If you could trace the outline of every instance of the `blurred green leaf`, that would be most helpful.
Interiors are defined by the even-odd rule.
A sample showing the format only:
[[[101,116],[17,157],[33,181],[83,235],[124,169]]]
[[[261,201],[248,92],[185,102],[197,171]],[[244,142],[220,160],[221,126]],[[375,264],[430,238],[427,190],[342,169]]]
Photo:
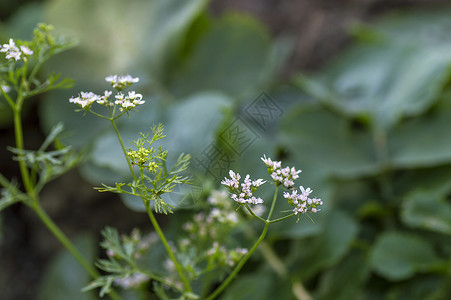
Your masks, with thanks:
[[[321,232],[313,237],[300,240],[294,242],[291,250],[291,254],[294,260],[288,263],[292,271],[302,278],[309,278],[314,275],[319,271],[329,268],[343,258],[349,250],[351,243],[357,235],[359,229],[355,221],[337,209],[333,209],[324,221]]]
[[[366,132],[358,128],[353,128],[351,122],[317,106],[309,105],[305,105],[292,110],[286,114],[282,122],[280,135],[281,143],[287,147],[297,165],[302,166],[302,171],[311,176],[320,176],[331,175],[349,177],[353,177],[361,175],[375,173],[378,169],[378,165],[376,160],[370,135]]]
[[[437,195],[432,192],[426,191],[421,192],[417,192],[410,195],[404,200],[401,212],[401,216],[404,223],[413,228],[420,228],[429,230],[449,235],[451,235],[451,206],[445,198],[445,197]]]
[[[420,115],[433,104],[440,93],[450,74],[451,53],[447,47],[437,47],[432,49],[385,43],[381,45],[358,45],[353,47],[338,58],[336,63],[331,66],[325,71],[325,75],[316,80],[300,76],[294,81],[309,94],[331,108],[340,112],[344,115],[368,119],[374,127],[385,130],[389,129],[399,122],[403,117]]]
[[[60,30],[68,32],[80,38],[82,48],[88,51],[91,55],[90,60],[99,60],[104,66],[101,70],[114,70],[114,72],[129,72],[143,64],[150,67],[152,77],[161,79],[166,63],[183,39],[181,37],[188,28],[188,26],[206,5],[207,1],[203,0],[192,0],[188,1],[180,0],[154,1],[135,0],[126,2],[118,0],[104,0],[93,2],[88,0],[76,1],[65,0],[51,2],[46,7],[47,21]]]
[[[201,90],[218,90],[234,97],[243,96],[243,93],[260,91],[262,83],[275,74],[269,67],[272,44],[264,28],[251,17],[237,14],[230,14],[215,22],[194,47],[191,56],[187,57],[186,61],[175,74],[170,86],[176,96],[186,96]],[[279,64],[275,64],[274,68]]]
[[[371,258],[371,266],[374,271],[385,278],[392,281],[397,281],[407,279],[419,272],[426,272],[444,263],[435,253],[431,245],[424,240],[415,235],[393,231],[391,232],[385,232],[380,235],[373,248]]]
[[[59,300],[63,299],[74,300],[91,300],[96,299],[93,292],[81,292],[81,288],[88,284],[89,280],[91,279],[89,275],[68,251],[64,251],[59,253],[50,264],[42,280],[37,299],[40,300]],[[94,261],[96,249],[95,240],[92,235],[87,234],[83,234],[74,239],[74,244],[85,257],[89,261]]]
[[[331,299],[338,300],[342,299],[343,300],[360,299],[360,294],[363,290],[363,287],[370,273],[370,271],[366,255],[364,252],[358,251],[351,251],[346,257],[331,269],[326,271],[322,277],[320,283],[318,293],[315,299],[322,299],[327,300]]]
[[[433,166],[443,163],[449,163],[451,160],[451,136],[449,133],[449,121],[451,118],[451,103],[449,99],[450,94],[448,92],[445,97],[441,98],[434,110],[418,118],[407,120],[400,126],[395,127],[388,137],[389,156],[393,164],[399,167],[406,168]]]
[[[426,299],[430,300],[437,299],[445,299],[450,295],[440,295],[436,294],[440,287],[442,280],[439,276],[433,275],[429,275],[418,276],[410,280],[401,283],[389,291],[386,298],[388,300],[422,300]]]
[[[222,300],[243,300],[252,299],[267,300],[278,299],[291,300],[295,298],[291,291],[291,282],[285,279],[277,278],[275,274],[266,270],[260,270],[247,275],[238,276],[226,290],[222,297],[219,298]]]

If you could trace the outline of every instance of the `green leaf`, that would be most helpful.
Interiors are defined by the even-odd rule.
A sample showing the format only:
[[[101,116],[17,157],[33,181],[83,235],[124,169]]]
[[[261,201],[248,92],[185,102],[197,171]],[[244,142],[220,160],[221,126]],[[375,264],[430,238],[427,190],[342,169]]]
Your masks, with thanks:
[[[212,25],[193,48],[191,56],[187,57],[184,65],[175,74],[170,85],[171,89],[176,96],[187,96],[202,90],[214,90],[224,92],[229,95],[242,96],[247,91],[256,92],[256,87],[260,86],[267,78],[273,76],[273,70],[267,70],[268,63],[270,63],[272,47],[269,37],[264,28],[255,20],[248,16],[233,14],[228,14],[212,24]]]
[[[70,32],[81,40],[80,47],[89,53],[89,61],[95,66],[106,66],[115,72],[129,72],[144,65],[150,68],[152,75],[156,78],[161,79],[165,66],[177,47],[183,40],[182,36],[188,28],[188,26],[206,5],[208,1],[202,0],[194,0],[188,1],[180,0],[152,1],[138,0],[131,3],[118,0],[101,0],[94,3],[88,0],[75,1],[63,0],[64,1],[53,2],[46,6],[46,10],[48,22],[61,29],[70,28]],[[106,67],[101,67],[102,71]]]
[[[290,300],[295,299],[294,295],[291,292],[291,281],[279,278],[273,273],[267,270],[260,270],[253,273],[240,275],[235,279],[220,298],[222,300],[242,300],[253,299],[266,300],[279,299]]]
[[[399,122],[402,117],[419,115],[429,108],[435,101],[449,77],[450,71],[451,55],[447,47],[439,47],[432,49],[385,43],[381,45],[356,45],[338,58],[336,63],[328,68],[323,78],[316,80],[298,77],[296,83],[308,93],[330,107],[346,115],[361,118],[368,118],[375,128],[389,129]]]
[[[360,251],[351,251],[345,258],[332,269],[325,272],[321,278],[317,297],[314,299],[321,299],[328,300],[326,299],[343,300],[360,299],[359,294],[363,289],[364,283],[370,274],[370,270],[365,253]]]
[[[378,169],[378,164],[376,160],[371,138],[368,132],[353,127],[351,122],[339,116],[314,105],[302,105],[286,114],[282,123],[280,135],[281,143],[287,147],[289,152],[292,156],[292,160],[303,170],[303,173],[316,177],[335,175],[336,176],[353,177],[361,175],[375,173]]]
[[[436,166],[442,163],[447,163],[451,161],[451,137],[448,132],[449,122],[451,115],[451,104],[449,100],[450,92],[448,91],[440,100],[436,107],[430,112],[418,118],[407,120],[400,126],[395,127],[389,135],[388,138],[389,155],[394,165],[404,168]]]
[[[309,278],[324,269],[329,268],[345,256],[349,250],[351,243],[357,235],[358,231],[357,225],[350,217],[338,210],[336,209],[330,211],[326,222],[325,221],[321,232],[313,237],[304,239],[293,243],[291,250],[292,261],[288,263],[294,273],[295,272],[302,278]]]
[[[37,297],[38,300],[58,300],[62,299],[75,300],[91,300],[96,298],[92,292],[81,292],[82,287],[86,285],[90,280],[90,276],[70,254],[69,252],[63,251],[56,256],[49,266],[40,285]],[[74,244],[87,259],[89,261],[93,261],[95,254],[95,240],[91,235],[85,234],[79,236],[74,240]]]
[[[417,192],[410,195],[404,200],[401,212],[402,219],[405,224],[413,228],[421,228],[449,235],[451,235],[451,206],[444,196],[440,196],[428,191],[424,191],[422,192]]]
[[[371,256],[371,266],[374,271],[385,278],[392,281],[397,281],[407,279],[419,272],[426,272],[444,263],[435,253],[431,245],[424,240],[415,235],[399,232],[385,232],[379,236],[373,249]]]

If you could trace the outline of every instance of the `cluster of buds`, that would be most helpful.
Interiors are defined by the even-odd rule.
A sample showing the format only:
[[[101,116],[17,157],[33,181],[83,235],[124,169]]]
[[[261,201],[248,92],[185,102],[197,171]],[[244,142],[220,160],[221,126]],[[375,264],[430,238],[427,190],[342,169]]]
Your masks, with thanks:
[[[105,91],[103,96],[90,92],[81,92],[78,97],[72,97],[68,100],[72,103],[78,104],[81,108],[85,109],[89,109],[94,102],[104,106],[111,106],[118,105],[121,112],[125,110],[127,111],[132,109],[137,106],[146,102],[142,99],[142,95],[135,92],[136,91],[131,91],[126,94],[122,93],[122,90],[139,81],[139,78],[134,78],[130,75],[120,76],[116,75],[112,75],[105,78],[106,81],[110,83],[118,92],[115,96],[115,100],[111,100],[108,98],[112,95],[112,91]]]
[[[11,37],[8,44],[3,44],[0,48],[0,52],[6,53],[6,59],[13,59],[16,61],[23,59],[23,61],[26,61],[28,56],[33,54],[33,51],[28,47],[24,45],[22,45],[19,47],[17,47],[13,39]]]
[[[255,192],[259,186],[263,185],[266,181],[262,179],[258,179],[254,181],[251,180],[249,175],[246,175],[244,182],[240,184],[241,177],[239,173],[235,173],[230,169],[229,174],[231,178],[226,178],[220,183],[228,187],[231,193],[231,198],[235,201],[241,204],[260,204],[264,201],[259,197],[253,196],[253,192]]]
[[[132,150],[127,152],[128,157],[130,158],[133,165],[138,165],[136,166],[143,167],[148,161],[149,163],[147,169],[151,172],[156,172],[159,168],[158,164],[156,162],[152,161],[152,153],[154,152],[143,147],[139,147],[137,151],[136,150]]]

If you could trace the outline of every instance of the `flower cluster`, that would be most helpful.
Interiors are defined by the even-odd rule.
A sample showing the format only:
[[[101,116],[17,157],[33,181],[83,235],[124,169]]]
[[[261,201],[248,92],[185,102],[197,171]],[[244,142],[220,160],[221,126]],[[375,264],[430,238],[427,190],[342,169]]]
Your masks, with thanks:
[[[292,193],[286,192],[283,193],[284,198],[288,199],[288,203],[294,207],[293,211],[296,216],[299,213],[305,213],[309,211],[316,213],[321,209],[316,208],[324,203],[320,199],[314,198],[309,198],[309,196],[313,191],[309,188],[306,189],[302,186],[300,186],[300,193],[296,190],[292,190]]]
[[[266,182],[262,179],[258,179],[254,181],[251,180],[249,175],[246,175],[244,182],[240,184],[239,179],[240,181],[241,177],[239,173],[235,173],[230,169],[229,174],[231,178],[226,178],[220,183],[228,187],[231,193],[231,198],[235,201],[241,204],[246,204],[244,203],[253,204],[260,204],[264,202],[261,198],[253,196],[253,192],[257,191],[257,188]]]
[[[248,249],[244,248],[237,248],[229,250],[224,247],[219,245],[219,242],[215,241],[212,246],[207,252],[207,256],[212,260],[216,261],[217,264],[222,265],[227,265],[232,267],[239,262],[242,257],[248,253]]]
[[[278,184],[283,184],[286,188],[290,188],[294,186],[294,181],[299,177],[300,169],[298,172],[293,166],[292,168],[288,167],[282,168],[280,161],[273,161],[265,156],[260,159],[266,164],[269,173],[274,181]]]
[[[32,55],[33,51],[28,47],[24,45],[21,45],[20,48],[16,46],[15,42],[11,37],[8,44],[3,44],[0,48],[0,52],[6,53],[6,59],[13,59],[17,61],[21,59],[21,58],[25,61],[27,60],[27,56]]]
[[[134,91],[129,91],[128,95],[124,95],[124,94],[120,92],[116,95],[115,96],[116,100],[114,103],[121,106],[120,110],[123,111],[123,109],[131,109],[135,107],[144,103],[146,102],[142,100],[142,95],[140,94],[135,93]]]
[[[132,84],[139,81],[139,78],[134,78],[129,75],[124,76],[112,75],[105,78],[106,81],[111,83],[114,88],[116,88],[119,92],[114,96],[115,100],[110,101],[109,98],[113,92],[106,90],[103,95],[99,95],[92,92],[81,92],[78,97],[72,97],[68,100],[72,103],[78,104],[81,108],[85,109],[89,109],[94,102],[107,107],[111,106],[118,105],[121,112],[125,110],[127,111],[132,109],[137,106],[146,103],[142,99],[142,95],[137,93],[134,91],[130,91],[126,94],[122,93],[122,90],[128,87]]]
[[[98,95],[92,92],[80,92],[79,96],[77,97],[71,97],[69,100],[70,103],[74,103],[77,104],[83,108],[87,109],[95,102],[102,105],[111,106],[115,104],[109,102],[108,99],[112,92],[108,91],[105,91],[103,96]]]
[[[111,75],[105,78],[105,80],[111,84],[113,88],[118,89],[116,90],[121,91],[126,88],[130,86],[130,85],[139,81],[139,77],[134,78],[130,75],[124,75],[126,76]]]
[[[284,199],[287,199],[289,204],[294,207],[292,212],[296,215],[309,212],[316,213],[321,209],[317,208],[323,204],[321,199],[309,197],[312,192],[311,188],[305,188],[300,185],[300,191],[294,189],[295,180],[299,178],[299,174],[302,170],[297,170],[293,167],[288,167],[282,168],[282,163],[279,161],[273,161],[265,155],[261,158],[267,167],[268,172],[276,185],[281,185],[292,192],[283,192]],[[259,186],[260,186],[266,182],[261,179],[254,181],[250,180],[249,175],[247,175],[243,183],[240,184],[241,175],[230,170],[229,174],[231,178],[225,178],[221,183],[229,188],[231,193],[230,197],[235,201],[241,204],[249,203],[256,204],[263,203],[262,198],[256,198],[253,194]]]

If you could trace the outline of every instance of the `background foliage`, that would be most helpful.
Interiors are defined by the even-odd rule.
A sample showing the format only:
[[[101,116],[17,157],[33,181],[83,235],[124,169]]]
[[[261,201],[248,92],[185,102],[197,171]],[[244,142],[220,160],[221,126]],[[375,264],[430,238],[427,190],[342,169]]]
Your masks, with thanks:
[[[133,117],[121,120],[120,127],[126,140],[136,139],[138,133],[159,122],[164,124],[167,137],[162,145],[173,153],[190,153],[193,158],[192,169],[197,179],[194,187],[174,193],[170,200],[180,207],[196,210],[199,204],[230,168],[259,178],[265,174],[258,157],[265,153],[304,170],[301,177],[327,205],[321,214],[315,215],[314,224],[304,217],[300,222],[281,222],[270,228],[269,240],[288,268],[290,277],[302,280],[315,299],[445,299],[450,296],[451,268],[451,136],[447,133],[451,118],[450,91],[451,41],[448,34],[451,28],[448,9],[392,13],[371,23],[354,25],[351,29],[353,39],[349,46],[322,69],[313,74],[299,73],[281,81],[278,76],[292,49],[288,40],[271,38],[263,25],[248,15],[229,13],[214,18],[207,10],[208,2],[203,0],[131,1],[79,1],[59,0],[31,4],[22,7],[1,27],[0,36],[3,42],[10,36],[22,39],[39,20],[51,23],[62,33],[79,39],[79,47],[55,58],[48,69],[76,79],[74,90],[53,92],[39,101],[39,121],[44,132],[63,119],[68,134],[64,142],[86,150],[90,158],[79,169],[81,176],[92,185],[111,184],[125,176],[127,167],[112,133],[102,121],[86,115],[82,120],[67,100],[79,90],[101,93],[104,85],[103,78],[110,73],[128,73],[141,78],[139,87],[147,102]],[[227,299],[249,299],[250,295],[259,299],[292,299],[290,281],[280,277],[262,261],[254,260],[223,297]],[[66,279],[53,274],[64,274],[70,263],[64,255],[55,259],[40,287],[41,299],[60,299],[58,294],[50,295],[48,289],[58,281],[61,288],[67,286],[65,293],[78,295],[80,282]],[[250,112],[263,98],[280,112],[263,122]],[[227,160],[208,161],[205,151],[214,145]],[[227,134],[230,127],[237,124],[247,133],[242,142]],[[79,242],[93,258],[96,251],[91,237],[85,237]],[[4,104],[0,107],[1,125],[7,129],[9,112]],[[133,199],[122,199],[128,208],[139,211],[143,208]],[[179,228],[181,220],[169,216],[170,228]],[[174,213],[189,214],[189,209]]]

